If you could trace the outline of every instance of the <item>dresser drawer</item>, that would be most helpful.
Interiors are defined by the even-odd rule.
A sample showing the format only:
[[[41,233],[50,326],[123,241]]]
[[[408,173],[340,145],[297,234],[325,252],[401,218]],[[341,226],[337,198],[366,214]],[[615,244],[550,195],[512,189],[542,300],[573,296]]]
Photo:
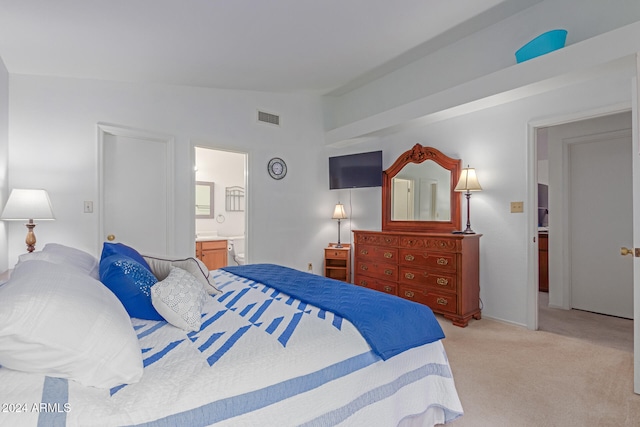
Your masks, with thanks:
[[[435,268],[455,271],[457,266],[456,265],[457,254],[453,253],[445,253],[422,251],[410,249],[401,249],[399,252],[399,261],[401,265],[422,267],[425,268]]]
[[[391,263],[396,263],[398,259],[398,248],[383,247],[366,245],[358,245],[357,250],[356,256],[361,260],[376,260]]]
[[[392,282],[388,282],[359,274],[357,274],[354,282],[356,285],[376,290],[382,292],[394,295],[397,295],[397,284]]]
[[[427,305],[434,311],[438,312],[457,313],[457,298],[455,294],[433,292],[425,290],[421,290],[411,287],[400,285],[398,295],[403,298]]]
[[[394,281],[398,281],[398,266],[396,265],[358,260],[356,263],[356,273],[367,275],[367,276],[379,278],[383,280]]]
[[[421,250],[426,250],[448,252],[459,252],[461,248],[460,245],[460,239],[456,239],[448,237],[430,237],[422,236],[409,235],[405,236],[401,236],[397,245],[401,248],[408,248],[420,251]]]
[[[389,235],[378,233],[356,233],[357,245],[364,244],[383,246],[398,246],[398,241],[399,239],[397,235]]]
[[[450,273],[433,270],[425,270],[402,266],[399,267],[399,282],[405,284],[423,287],[424,286],[434,288],[439,290],[442,289],[450,291],[456,291],[456,276],[455,272]]]
[[[347,259],[349,254],[349,250],[345,249],[344,249],[325,248],[325,259]]]

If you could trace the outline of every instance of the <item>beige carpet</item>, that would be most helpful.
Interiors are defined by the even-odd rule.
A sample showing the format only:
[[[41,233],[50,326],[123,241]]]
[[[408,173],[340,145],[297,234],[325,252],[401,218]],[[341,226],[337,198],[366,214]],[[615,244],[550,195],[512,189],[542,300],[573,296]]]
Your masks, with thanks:
[[[549,294],[541,291],[538,298],[539,314],[539,330],[546,331],[595,343],[627,351],[633,352],[633,320],[604,315],[578,310],[567,310],[548,307]]]
[[[450,423],[452,427],[484,426],[640,426],[640,396],[633,393],[633,356],[630,352],[544,331],[530,331],[525,328],[487,319],[472,320],[466,328],[456,327],[438,315],[446,336],[444,342],[465,414],[462,418]]]

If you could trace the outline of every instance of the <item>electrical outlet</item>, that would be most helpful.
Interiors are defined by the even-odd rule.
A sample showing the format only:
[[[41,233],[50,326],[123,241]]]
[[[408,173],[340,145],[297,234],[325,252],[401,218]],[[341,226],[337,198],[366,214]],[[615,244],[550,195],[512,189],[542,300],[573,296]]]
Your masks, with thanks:
[[[310,273],[313,269],[312,263],[308,263],[308,270]]]
[[[84,201],[84,213],[93,213],[93,202],[91,201]]]
[[[511,202],[511,213],[523,213],[523,202],[521,201],[517,201],[519,202]]]

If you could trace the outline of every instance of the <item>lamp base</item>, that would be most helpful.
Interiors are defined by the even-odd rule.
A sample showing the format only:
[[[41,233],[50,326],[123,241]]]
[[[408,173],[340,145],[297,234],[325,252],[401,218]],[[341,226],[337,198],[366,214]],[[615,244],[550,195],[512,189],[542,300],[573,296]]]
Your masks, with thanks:
[[[454,234],[476,234],[476,232],[469,228],[468,228],[463,231],[459,230],[455,230],[450,233]]]
[[[33,228],[37,225],[31,221],[30,219],[30,223],[25,224],[28,230],[27,236],[26,237],[25,242],[27,246],[27,251],[32,253],[35,249],[36,239],[33,229]]]

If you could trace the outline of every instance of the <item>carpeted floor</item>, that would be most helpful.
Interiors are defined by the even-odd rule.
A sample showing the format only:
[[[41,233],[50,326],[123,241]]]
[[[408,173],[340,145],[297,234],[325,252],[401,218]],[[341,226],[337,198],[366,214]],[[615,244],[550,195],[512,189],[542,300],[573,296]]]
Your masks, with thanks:
[[[465,414],[449,425],[456,427],[481,426],[501,427],[576,426],[640,426],[640,396],[633,393],[633,354],[629,351],[545,331],[531,331],[525,328],[488,319],[472,320],[466,328],[456,327],[438,315],[446,336],[444,342]]]
[[[539,330],[546,331],[595,343],[610,347],[633,352],[633,320],[604,315],[578,310],[566,310],[548,307],[548,293],[540,292],[538,301],[539,309]]]

